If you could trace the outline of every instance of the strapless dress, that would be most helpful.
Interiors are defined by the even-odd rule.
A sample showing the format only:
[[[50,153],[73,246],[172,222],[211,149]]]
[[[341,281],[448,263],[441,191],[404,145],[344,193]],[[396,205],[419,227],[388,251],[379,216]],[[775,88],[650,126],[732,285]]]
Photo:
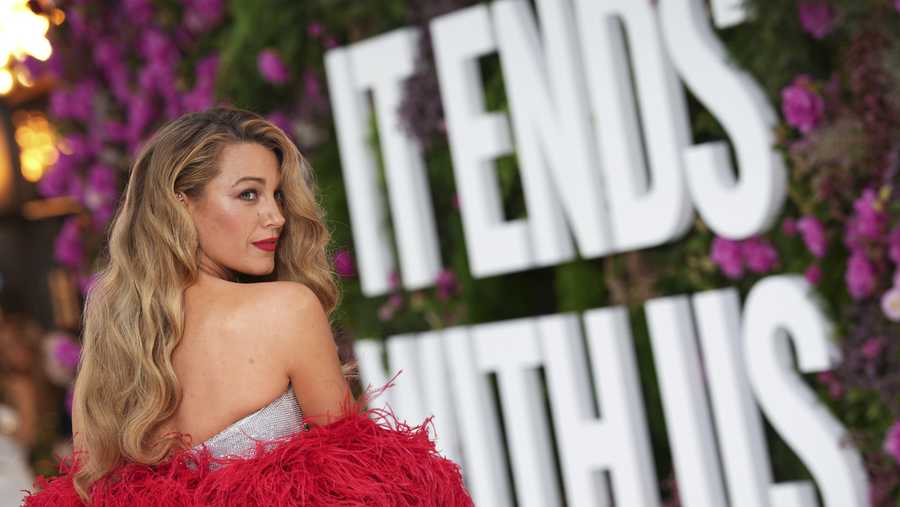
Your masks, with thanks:
[[[302,410],[290,384],[288,384],[287,390],[279,397],[264,407],[238,420],[204,442],[193,446],[192,451],[201,451],[204,446],[208,449],[211,455],[218,458],[233,457],[251,457],[256,448],[256,441],[268,442],[290,436],[306,429]]]

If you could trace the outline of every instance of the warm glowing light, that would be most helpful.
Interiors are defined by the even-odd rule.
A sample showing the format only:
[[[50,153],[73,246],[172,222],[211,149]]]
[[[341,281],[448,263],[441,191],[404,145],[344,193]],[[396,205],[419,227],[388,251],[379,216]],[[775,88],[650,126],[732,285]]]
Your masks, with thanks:
[[[34,13],[27,5],[27,0],[0,0],[0,95],[8,94],[12,89],[17,79],[22,86],[31,86],[31,79],[27,76],[23,78],[20,73],[14,79],[8,68],[14,61],[23,61],[27,55],[42,61],[48,60],[52,53],[52,47],[46,36],[50,23],[46,16]],[[63,12],[56,9],[51,14],[55,24],[65,18]]]
[[[12,202],[13,194],[14,173],[13,164],[13,156],[7,141],[6,123],[0,122],[0,208],[5,208]]]
[[[20,68],[15,71],[15,75],[16,79],[22,86],[29,87],[33,85],[33,81],[30,76],[28,72],[24,69]]]
[[[0,94],[7,94],[12,88],[14,84],[13,76],[8,70],[4,68],[0,68]]]
[[[63,23],[65,19],[65,14],[62,10],[58,9],[54,9],[49,16],[51,16],[50,20],[53,24],[57,26]]]
[[[59,157],[57,150],[57,135],[43,113],[35,112],[17,111],[13,116],[13,124],[15,129],[14,136],[20,152],[20,164],[22,176],[28,181],[33,182],[39,181],[46,171]]]

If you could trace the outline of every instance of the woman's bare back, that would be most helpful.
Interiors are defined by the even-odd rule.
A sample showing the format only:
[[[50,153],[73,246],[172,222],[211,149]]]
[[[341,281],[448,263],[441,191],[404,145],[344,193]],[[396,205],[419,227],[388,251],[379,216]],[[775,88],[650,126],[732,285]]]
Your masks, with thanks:
[[[200,282],[184,292],[185,331],[182,340],[173,353],[172,361],[182,392],[182,400],[174,415],[167,421],[158,436],[174,431],[189,434],[193,444],[201,443],[243,417],[264,407],[284,393],[290,380],[279,357],[268,336],[272,324],[265,321],[266,313],[259,310],[268,284],[237,284],[202,275]]]

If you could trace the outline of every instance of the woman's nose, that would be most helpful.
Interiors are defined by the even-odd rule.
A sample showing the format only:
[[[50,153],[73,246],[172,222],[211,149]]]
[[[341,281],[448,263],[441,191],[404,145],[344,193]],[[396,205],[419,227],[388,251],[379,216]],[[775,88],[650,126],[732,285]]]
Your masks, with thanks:
[[[265,227],[275,227],[279,228],[283,226],[285,222],[285,218],[279,209],[277,204],[273,203],[266,208],[263,218]]]

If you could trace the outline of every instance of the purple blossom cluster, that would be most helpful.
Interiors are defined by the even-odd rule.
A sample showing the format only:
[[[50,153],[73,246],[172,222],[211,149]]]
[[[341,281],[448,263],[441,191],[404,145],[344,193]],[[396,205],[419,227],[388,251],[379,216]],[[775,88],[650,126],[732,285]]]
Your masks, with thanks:
[[[258,55],[257,63],[260,74],[264,79],[270,83],[277,85],[283,85],[290,80],[290,72],[288,68],[277,51],[271,48],[263,49]]]
[[[717,265],[725,276],[731,279],[741,279],[748,270],[753,273],[761,274],[770,272],[779,266],[779,257],[777,251],[770,241],[758,236],[742,240],[732,240],[721,237],[714,238],[711,246],[710,255],[712,262]]]
[[[348,249],[340,249],[335,253],[333,261],[336,272],[343,278],[348,278],[356,275],[355,262],[352,255]]]
[[[866,188],[853,204],[853,212],[845,223],[844,242],[849,254],[845,279],[849,293],[855,299],[859,300],[873,295],[877,287],[880,276],[888,270],[883,254],[887,232],[888,218],[884,200],[873,188]]]
[[[896,421],[888,431],[886,435],[883,447],[883,450],[899,463],[900,463],[900,421]]]
[[[54,247],[55,257],[56,261],[65,266],[72,268],[78,268],[82,263],[84,259],[84,247],[82,239],[81,227],[77,217],[70,217],[65,220],[60,232],[56,238]]]
[[[805,31],[817,39],[822,39],[831,33],[834,29],[837,17],[837,13],[832,5],[823,0],[807,0],[798,3],[798,13],[801,25]]]
[[[33,75],[51,73],[60,84],[49,95],[49,112],[54,121],[67,126],[67,134],[59,142],[60,155],[38,184],[38,191],[45,197],[71,196],[79,202],[89,214],[94,232],[101,232],[112,218],[120,195],[120,173],[156,121],[176,116],[184,112],[209,107],[213,102],[217,59],[215,55],[199,59],[193,88],[186,90],[179,69],[197,37],[215,27],[224,17],[223,0],[190,0],[187,4],[180,24],[165,32],[156,20],[157,8],[148,0],[126,0],[114,9],[80,3],[67,8],[67,31],[51,34],[55,38],[70,37],[70,44],[54,43],[55,50],[48,62],[26,61]],[[85,270],[88,264],[81,235],[90,234],[90,229],[71,219],[66,221],[56,241],[56,258],[62,264],[76,271]],[[77,46],[79,51],[68,49]]]
[[[797,76],[791,84],[782,90],[782,111],[787,123],[805,134],[810,132],[818,126],[823,121],[825,110],[825,104],[824,100],[814,87],[812,79],[808,75],[802,74]]]
[[[401,122],[404,129],[410,136],[416,139],[427,149],[446,134],[446,127],[430,34],[427,23],[433,18],[473,4],[473,0],[410,0],[411,22],[422,28],[417,57],[415,74],[406,81],[404,97],[400,107]]]

